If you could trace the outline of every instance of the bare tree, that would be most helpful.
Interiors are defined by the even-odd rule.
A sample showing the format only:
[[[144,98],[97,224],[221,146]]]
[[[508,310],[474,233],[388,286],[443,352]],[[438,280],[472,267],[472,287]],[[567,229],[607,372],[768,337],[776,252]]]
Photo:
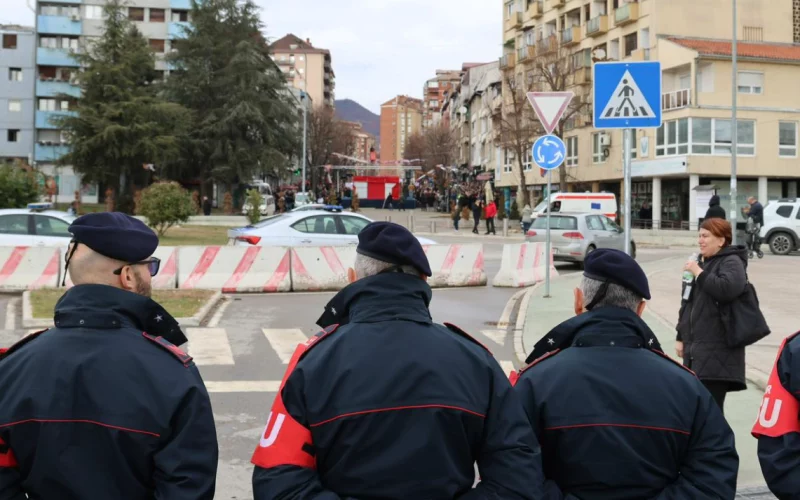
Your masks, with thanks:
[[[307,147],[308,163],[311,167],[311,175],[312,189],[317,189],[320,171],[315,167],[335,163],[341,163],[341,161],[334,153],[350,156],[355,152],[355,138],[352,128],[336,118],[332,109],[326,106],[322,106],[314,109],[308,116],[308,142]]]
[[[427,128],[423,132],[410,136],[404,151],[404,159],[422,159],[423,172],[427,174],[434,169],[434,181],[437,186],[442,186],[447,177],[436,168],[439,164],[447,168],[454,162],[457,152],[457,140],[453,131],[448,127],[440,123]]]

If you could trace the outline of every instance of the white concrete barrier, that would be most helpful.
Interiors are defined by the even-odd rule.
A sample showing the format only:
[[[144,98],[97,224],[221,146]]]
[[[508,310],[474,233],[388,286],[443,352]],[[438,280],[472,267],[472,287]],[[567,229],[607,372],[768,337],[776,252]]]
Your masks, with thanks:
[[[52,247],[32,247],[18,246],[16,247],[0,247],[0,290],[8,291],[21,290],[30,290],[42,288],[52,288],[57,286],[61,270],[59,249]]]
[[[220,290],[224,293],[251,292],[287,292],[291,290],[290,260],[289,250],[285,247],[253,246],[248,247],[232,246],[210,246],[206,247],[178,247],[178,288],[183,289],[207,289]]]
[[[177,285],[178,257],[178,251],[179,247],[172,247],[166,246],[157,248],[153,256],[161,259],[161,265],[158,274],[152,278],[151,285],[153,289],[175,289]],[[60,261],[61,275],[63,278],[65,271],[64,267],[67,247],[59,249],[60,255]],[[70,289],[73,285],[67,269],[67,274],[65,287]],[[61,287],[61,279],[59,279],[58,286]]]
[[[482,244],[453,244],[449,245],[425,245],[423,248],[428,258],[433,276],[427,281],[432,287],[452,287],[483,286],[487,284],[487,279],[484,267],[484,252]]]
[[[518,288],[530,286],[546,280],[546,245],[542,243],[525,243],[521,244],[504,244],[500,270],[493,280],[492,285],[496,287],[509,287]],[[551,259],[550,273],[551,279],[559,275]]]
[[[323,246],[319,247],[296,247],[291,250],[291,271],[292,291],[337,291],[348,285],[347,269],[354,266],[356,255],[355,246],[340,247]]]

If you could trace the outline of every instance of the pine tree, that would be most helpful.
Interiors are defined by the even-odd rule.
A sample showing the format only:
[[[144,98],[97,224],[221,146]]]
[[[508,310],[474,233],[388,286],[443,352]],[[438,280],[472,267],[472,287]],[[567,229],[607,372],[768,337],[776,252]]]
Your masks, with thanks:
[[[60,160],[64,164],[71,164],[76,171],[83,175],[84,181],[104,183],[117,193],[117,209],[129,212],[133,210],[133,192],[148,184],[148,171],[143,168],[143,164],[161,164],[179,156],[179,138],[187,129],[188,113],[179,105],[165,101],[159,96],[154,55],[147,41],[126,16],[122,0],[109,0],[104,8],[105,16],[104,34],[93,44],[74,56],[84,68],[78,76],[83,96],[77,100],[74,115],[57,118],[56,125],[66,131],[71,143],[71,151]]]

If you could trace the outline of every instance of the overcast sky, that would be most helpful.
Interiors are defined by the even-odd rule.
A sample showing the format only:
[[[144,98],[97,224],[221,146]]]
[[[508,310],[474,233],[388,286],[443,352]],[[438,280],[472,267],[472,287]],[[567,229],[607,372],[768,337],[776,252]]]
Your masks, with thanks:
[[[267,35],[272,41],[290,32],[304,39],[309,37],[313,45],[331,50],[336,78],[336,99],[351,98],[376,113],[380,113],[380,104],[399,94],[421,97],[424,81],[433,76],[436,69],[460,69],[462,62],[488,62],[500,56],[502,51],[502,13],[500,1],[486,0],[254,0],[262,9],[262,17]],[[27,6],[28,1],[33,4],[35,0],[1,0],[0,23],[34,24],[34,15]]]

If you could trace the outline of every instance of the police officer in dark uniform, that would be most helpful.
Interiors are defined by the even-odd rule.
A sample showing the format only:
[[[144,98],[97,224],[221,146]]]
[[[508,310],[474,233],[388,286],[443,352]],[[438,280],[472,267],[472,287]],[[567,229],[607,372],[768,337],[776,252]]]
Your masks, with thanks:
[[[575,317],[557,326],[536,344],[525,368],[512,381],[542,447],[544,470],[548,485],[554,482],[566,497],[584,500],[670,499],[731,499],[735,498],[739,460],[734,444],[734,434],[708,391],[692,373],[663,353],[657,338],[641,317],[650,294],[646,274],[630,256],[617,250],[599,249],[587,256],[583,281],[575,293]]]
[[[455,326],[434,324],[428,308],[433,293],[426,280],[431,274],[428,260],[418,240],[407,229],[393,223],[375,222],[360,231],[355,266],[347,271],[351,284],[331,299],[318,323],[325,330],[295,351],[252,461],[256,465],[253,478],[255,499],[332,499],[339,498],[424,499],[485,498],[522,499],[542,498],[542,474],[538,445],[509,382],[490,352]],[[474,490],[476,461],[482,478]]]
[[[48,499],[73,500],[213,499],[219,450],[209,396],[193,360],[174,345],[187,341],[174,318],[150,297],[151,279],[159,270],[159,259],[151,257],[159,242],[155,233],[139,220],[121,213],[96,213],[77,218],[68,229],[74,237],[67,251],[67,269],[74,284],[55,305],[55,328],[28,336],[0,355],[0,500]]]

